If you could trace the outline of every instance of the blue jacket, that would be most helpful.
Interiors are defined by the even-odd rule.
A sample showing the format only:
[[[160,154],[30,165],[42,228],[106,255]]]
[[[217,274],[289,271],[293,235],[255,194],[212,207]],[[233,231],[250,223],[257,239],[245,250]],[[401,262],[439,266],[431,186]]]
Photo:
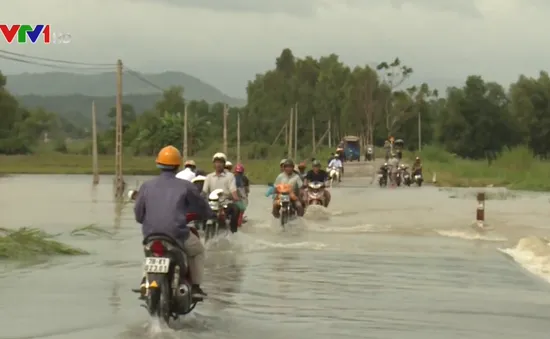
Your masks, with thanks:
[[[134,206],[135,218],[138,223],[142,224],[142,231],[144,238],[151,234],[156,233],[166,234],[184,242],[189,236],[190,229],[187,227],[186,214],[190,212],[197,213],[203,219],[210,217],[213,213],[207,202],[201,195],[195,185],[188,181],[179,179],[175,177],[175,173],[169,172],[164,172],[155,178],[144,183],[141,186]]]

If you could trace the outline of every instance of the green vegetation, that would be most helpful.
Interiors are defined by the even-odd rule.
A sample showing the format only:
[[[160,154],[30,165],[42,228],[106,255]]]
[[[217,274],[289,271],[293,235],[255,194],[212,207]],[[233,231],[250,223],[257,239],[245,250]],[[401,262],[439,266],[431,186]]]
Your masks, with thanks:
[[[276,68],[259,75],[247,85],[247,106],[228,108],[229,144],[235,146],[237,115],[241,122],[242,157],[253,179],[261,181],[276,174],[275,160],[285,156],[284,133],[280,133],[288,119],[290,108],[298,106],[298,158],[310,158],[314,131],[317,140],[325,133],[330,121],[333,146],[346,134],[362,135],[368,144],[381,145],[389,135],[404,139],[408,150],[418,153],[418,121],[421,120],[423,149],[421,153],[428,180],[431,172],[436,172],[438,182],[443,185],[472,186],[489,185],[542,190],[550,189],[546,176],[550,166],[545,160],[550,152],[550,77],[544,71],[536,78],[521,76],[507,91],[499,84],[484,81],[480,76],[468,76],[463,87],[449,87],[444,98],[426,83],[404,86],[415,82],[413,69],[401,63],[399,59],[389,62],[381,62],[375,69],[369,66],[349,68],[334,54],[316,59],[312,57],[297,59],[288,48],[276,59]],[[205,101],[189,100],[193,96],[181,87],[171,87],[166,89],[154,106],[143,112],[126,101],[123,109],[126,162],[127,174],[156,173],[154,167],[150,165],[156,152],[166,144],[181,145],[183,130],[183,111],[188,107],[189,152],[192,157],[198,159],[201,166],[209,168],[209,156],[221,148],[224,103],[209,104]],[[12,173],[30,172],[89,173],[90,158],[76,155],[90,155],[89,133],[53,113],[42,110],[30,111],[19,106],[17,101],[5,90],[0,93],[0,154],[20,154],[39,153],[44,147],[40,141],[45,131],[50,136],[55,154],[2,158],[1,172]],[[99,137],[102,171],[112,173],[113,161],[105,156],[114,152],[114,108],[107,113],[105,127]],[[68,143],[64,138],[68,136],[82,141]],[[0,87],[5,87],[5,78],[1,78]],[[231,160],[236,153],[230,152]],[[324,158],[326,153],[317,153]]]
[[[482,186],[499,187],[505,187],[512,189],[539,191],[550,191],[550,182],[547,178],[550,171],[550,162],[537,159],[527,147],[518,147],[505,150],[494,159],[489,160],[470,160],[464,159],[433,146],[428,146],[419,153],[405,153],[406,161],[412,164],[415,155],[420,155],[423,160],[424,175],[427,181],[430,182],[435,172],[438,186],[453,187],[478,187]]]
[[[38,229],[30,228],[22,228],[15,230],[0,228],[0,259],[25,260],[56,255],[83,255],[88,253],[82,250],[71,247],[55,240],[53,240],[54,236],[46,233]]]

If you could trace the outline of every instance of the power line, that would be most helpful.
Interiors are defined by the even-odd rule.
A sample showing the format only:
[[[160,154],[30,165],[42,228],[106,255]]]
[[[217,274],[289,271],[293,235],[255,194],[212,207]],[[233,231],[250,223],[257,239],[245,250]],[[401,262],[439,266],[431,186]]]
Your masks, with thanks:
[[[139,74],[139,72],[133,70],[127,67],[124,67],[125,71],[129,74],[133,76],[139,80],[160,91],[160,92],[164,92],[166,90],[146,79]]]
[[[52,62],[71,65],[92,66],[106,66],[113,67],[117,66],[113,63],[111,64],[105,63],[88,63],[76,62],[58,59],[45,58],[41,57],[32,56],[19,53],[9,52],[4,50],[0,50],[0,53],[6,54],[19,57],[43,61]]]
[[[48,67],[56,69],[60,69],[81,70],[103,70],[103,71],[107,70],[106,66],[99,67],[99,66],[78,67],[66,65],[64,66],[60,65],[50,64],[22,59],[3,55],[0,54],[0,59],[2,59],[14,61],[22,63],[41,66]],[[109,66],[112,67],[114,66]]]

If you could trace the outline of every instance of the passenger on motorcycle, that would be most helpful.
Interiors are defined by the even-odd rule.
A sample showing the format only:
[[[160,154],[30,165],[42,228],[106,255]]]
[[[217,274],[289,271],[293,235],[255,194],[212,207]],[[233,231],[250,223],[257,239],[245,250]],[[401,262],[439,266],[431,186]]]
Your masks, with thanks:
[[[157,167],[162,171],[160,175],[142,184],[134,206],[135,220],[142,225],[142,232],[144,239],[153,234],[165,234],[175,239],[187,255],[192,282],[192,293],[194,297],[203,297],[207,295],[200,287],[203,278],[204,266],[204,248],[199,238],[189,228],[186,221],[187,212],[191,205],[195,207],[198,214],[205,219],[211,216],[213,212],[205,200],[201,197],[200,193],[191,182],[175,178],[181,162],[181,154],[178,149],[173,146],[165,146],[159,153],[156,159]],[[145,276],[141,283],[140,289],[144,298],[145,289]]]
[[[186,160],[184,164],[184,170],[181,171],[176,174],[177,178],[189,181],[191,181],[195,178],[196,174],[195,172],[196,168],[196,163],[192,160]]]
[[[341,182],[342,175],[343,171],[343,164],[339,157],[335,156],[332,161],[328,164],[328,168],[331,169],[332,167],[336,168],[339,172],[339,182]]]
[[[420,157],[416,157],[416,158],[411,170],[413,176],[416,175],[422,175],[422,165]]]
[[[233,174],[225,169],[227,156],[223,153],[215,153],[212,159],[215,171],[207,175],[203,187],[203,191],[207,196],[216,189],[223,189],[223,195],[220,200],[223,205],[227,205],[225,212],[230,218],[230,229],[233,234],[238,230],[239,217],[241,210],[237,204],[240,200],[237,190],[236,181]]]
[[[232,172],[233,168],[233,164],[229,161],[226,161],[225,166],[224,168],[226,168],[224,169],[230,172]]]
[[[250,183],[248,177],[244,174],[245,170],[243,165],[241,164],[237,164],[235,168],[235,173],[236,185],[238,189],[242,189],[242,193],[241,196],[243,199],[247,198],[250,191]]]
[[[245,219],[244,212],[248,204],[248,196],[250,192],[250,183],[248,177],[244,174],[245,170],[243,164],[237,164],[235,168],[235,176],[237,189],[242,203],[240,207],[241,213],[240,213],[238,225],[241,225]]]
[[[336,151],[336,155],[341,162],[342,164],[340,172],[340,177],[343,177],[344,171],[344,163],[346,158],[343,144],[342,145],[338,147]]]
[[[304,180],[306,173],[306,167],[307,167],[305,162],[300,162],[298,166],[298,172],[300,176],[301,179]]]
[[[274,187],[280,184],[291,184],[294,190],[294,194],[298,197],[300,196],[300,188],[302,187],[303,183],[299,175],[295,172],[294,167],[295,165],[292,159],[286,159],[283,165],[284,171],[278,175],[274,183]],[[304,208],[299,199],[293,200],[294,207],[298,216],[303,216],[304,212]],[[275,199],[273,203],[272,213],[275,218],[279,218],[280,216],[279,206]]]
[[[327,161],[327,167],[328,165],[335,157],[335,153],[331,153],[330,156]]]
[[[304,184],[304,188],[305,186],[307,190],[307,185],[312,182],[319,182],[325,184],[329,180],[328,173],[321,169],[321,163],[317,160],[312,163],[312,170],[308,171],[305,177]],[[325,199],[324,204],[327,208],[331,199],[331,195],[329,191],[325,189],[324,192]]]

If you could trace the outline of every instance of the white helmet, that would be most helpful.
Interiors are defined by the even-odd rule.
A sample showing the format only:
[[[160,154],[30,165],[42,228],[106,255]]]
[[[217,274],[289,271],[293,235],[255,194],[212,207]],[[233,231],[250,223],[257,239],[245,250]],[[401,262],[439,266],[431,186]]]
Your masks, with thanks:
[[[215,154],[214,155],[212,159],[213,162],[217,160],[222,160],[227,161],[227,156],[223,153],[219,152]]]
[[[201,181],[205,181],[206,177],[201,175],[200,175],[198,176],[197,176],[193,179],[192,180],[193,183]]]
[[[288,160],[286,159],[282,159],[279,164],[281,166]]]
[[[226,161],[225,166],[226,167],[232,167],[233,165],[230,161]]]

